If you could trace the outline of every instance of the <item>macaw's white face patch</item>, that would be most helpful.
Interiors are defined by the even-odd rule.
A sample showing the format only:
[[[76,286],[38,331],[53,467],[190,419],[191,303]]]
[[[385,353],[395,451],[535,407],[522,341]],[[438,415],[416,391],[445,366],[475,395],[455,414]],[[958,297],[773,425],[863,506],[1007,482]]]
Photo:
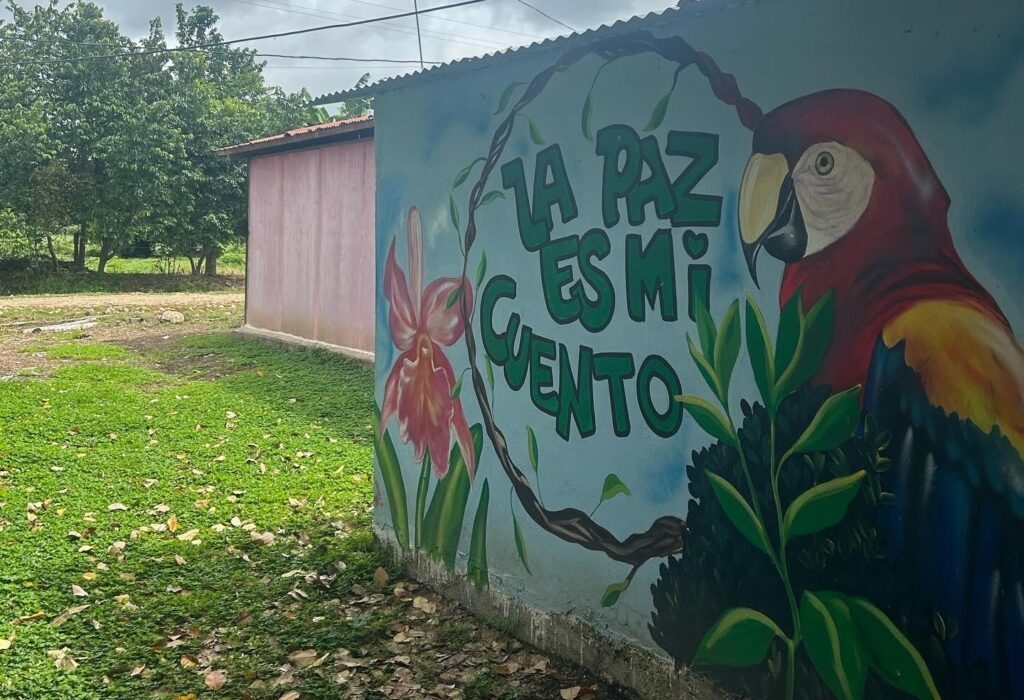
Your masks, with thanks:
[[[876,174],[870,164],[857,151],[835,142],[825,142],[810,147],[802,155],[792,172],[794,186],[807,234],[806,256],[816,253],[843,237],[854,227],[868,206]]]

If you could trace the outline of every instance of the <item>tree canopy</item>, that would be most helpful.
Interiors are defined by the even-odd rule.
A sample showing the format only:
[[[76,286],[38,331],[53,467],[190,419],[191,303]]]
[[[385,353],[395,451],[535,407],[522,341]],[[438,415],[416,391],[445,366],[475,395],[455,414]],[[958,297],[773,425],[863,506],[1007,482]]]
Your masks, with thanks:
[[[46,249],[54,266],[59,264],[52,237],[67,232],[74,237],[72,266],[84,268],[87,242],[99,246],[99,269],[141,237],[159,247],[165,254],[189,258],[193,272],[215,272],[217,255],[224,245],[245,232],[246,210],[245,166],[214,154],[217,148],[330,118],[324,110],[313,107],[307,90],[291,93],[267,84],[256,50],[228,45],[192,51],[152,52],[169,46],[160,18],[152,20],[148,35],[140,40],[129,39],[94,3],[78,2],[61,7],[57,0],[31,7],[7,0],[11,20],[0,23],[0,237],[18,234],[38,250]],[[188,10],[178,3],[174,37],[177,47],[216,43],[223,40],[214,9],[200,5]],[[348,112],[364,113],[369,104],[348,105]]]

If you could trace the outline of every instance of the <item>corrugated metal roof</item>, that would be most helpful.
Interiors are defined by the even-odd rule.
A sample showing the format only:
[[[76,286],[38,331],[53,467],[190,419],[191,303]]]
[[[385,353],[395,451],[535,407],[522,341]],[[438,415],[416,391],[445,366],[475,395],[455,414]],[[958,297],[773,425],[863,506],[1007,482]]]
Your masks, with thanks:
[[[309,146],[313,142],[334,138],[346,134],[353,134],[373,129],[373,116],[363,116],[342,120],[337,120],[295,128],[282,133],[261,137],[248,142],[217,149],[216,154],[224,156],[235,156],[239,155],[252,156],[260,152],[286,150],[295,145]]]
[[[474,69],[513,57],[517,57],[533,52],[551,48],[556,44],[564,46],[605,36],[628,29],[635,29],[637,25],[655,25],[674,18],[684,10],[691,11],[701,5],[716,5],[720,7],[725,3],[694,0],[682,0],[677,4],[662,10],[617,21],[613,23],[571,34],[546,39],[526,45],[475,57],[469,57],[396,76],[385,78],[365,86],[326,94],[314,99],[314,105],[331,104],[352,98],[369,96],[404,87],[423,80],[450,75],[461,70]]]

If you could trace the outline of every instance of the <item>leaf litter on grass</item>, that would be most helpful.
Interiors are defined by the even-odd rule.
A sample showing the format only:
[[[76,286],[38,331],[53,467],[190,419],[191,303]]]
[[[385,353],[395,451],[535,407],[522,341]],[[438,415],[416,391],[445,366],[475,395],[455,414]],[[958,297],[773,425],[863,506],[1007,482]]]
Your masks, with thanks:
[[[12,624],[0,619],[1,696],[13,698],[172,698],[212,696],[258,698],[556,698],[563,688],[581,687],[579,698],[622,696],[494,631],[421,585],[394,577],[374,549],[369,527],[372,498],[372,373],[355,363],[324,353],[286,351],[221,335],[190,337],[174,348],[142,349],[120,362],[73,362],[56,370],[48,380],[0,384],[0,500],[4,513],[24,512],[28,518],[0,523],[9,555],[0,588]],[[195,376],[174,359],[180,355],[203,356],[220,367],[216,377]],[[183,368],[185,375],[166,374],[152,369]]]

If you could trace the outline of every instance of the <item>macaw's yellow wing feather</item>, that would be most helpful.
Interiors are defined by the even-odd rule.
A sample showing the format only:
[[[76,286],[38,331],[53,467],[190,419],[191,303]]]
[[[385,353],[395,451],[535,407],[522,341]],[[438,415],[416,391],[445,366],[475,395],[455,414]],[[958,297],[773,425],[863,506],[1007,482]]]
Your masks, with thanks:
[[[904,355],[907,365],[919,375],[925,392],[932,404],[973,423],[984,433],[991,433],[996,426],[1020,455],[1024,456],[1024,351],[1005,324],[974,305],[959,301],[936,300],[918,303],[898,316],[885,327],[882,338],[889,349],[904,341]]]

